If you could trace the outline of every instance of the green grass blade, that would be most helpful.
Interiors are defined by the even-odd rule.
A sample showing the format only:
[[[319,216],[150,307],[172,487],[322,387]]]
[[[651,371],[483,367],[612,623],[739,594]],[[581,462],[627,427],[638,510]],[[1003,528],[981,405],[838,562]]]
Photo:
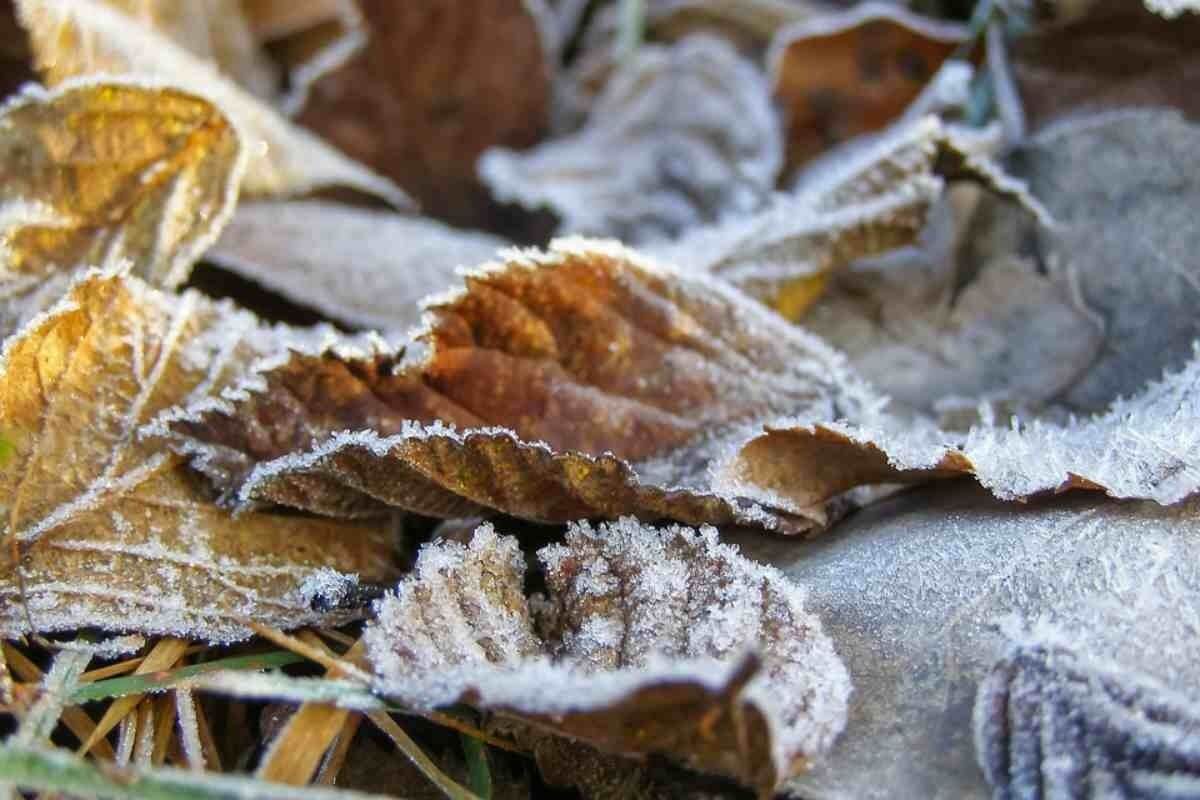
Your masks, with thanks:
[[[277,651],[268,653],[233,657],[186,666],[172,671],[119,677],[82,685],[76,688],[69,699],[75,704],[147,692],[160,691],[201,675],[225,670],[244,671],[272,669],[306,661],[302,656],[286,651]]]

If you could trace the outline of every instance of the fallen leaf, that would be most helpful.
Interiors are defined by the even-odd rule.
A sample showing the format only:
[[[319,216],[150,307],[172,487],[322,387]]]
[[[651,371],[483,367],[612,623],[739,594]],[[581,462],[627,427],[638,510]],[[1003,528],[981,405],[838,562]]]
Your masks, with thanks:
[[[860,485],[907,482],[969,474],[999,498],[1011,500],[1074,489],[1102,490],[1111,497],[1153,500],[1164,505],[1176,504],[1200,489],[1199,437],[1192,422],[1200,412],[1200,356],[1179,373],[1172,374],[1134,398],[1115,402],[1108,412],[1089,419],[1061,424],[1036,422],[1002,428],[989,419],[965,434],[952,434],[915,421],[901,422],[885,416],[872,425],[772,423],[763,434],[749,440],[723,469],[732,491],[800,515],[807,506],[819,507],[842,492]]]
[[[481,225],[494,211],[476,173],[476,160],[490,146],[528,147],[539,140],[547,124],[551,73],[549,49],[532,4],[517,0],[492,0],[463,3],[456,0],[428,0],[420,3],[367,2],[362,6],[371,35],[363,51],[314,84],[299,121],[408,190],[428,213],[459,225]]]
[[[1063,800],[1083,800],[1094,796],[1092,787],[1105,786],[1110,797],[1124,798],[1200,794],[1200,769],[1190,744],[1200,733],[1200,704],[1125,666],[1100,664],[1064,646],[1037,643],[1016,646],[993,667],[979,688],[975,718],[978,761],[995,795],[1026,796],[1035,793]]]
[[[30,35],[36,63],[46,82],[53,85],[73,76],[102,73],[108,75],[136,74],[153,76],[207,98],[232,119],[243,139],[249,158],[242,186],[247,195],[302,195],[320,188],[343,186],[380,197],[397,206],[410,205],[406,197],[392,183],[326,145],[322,140],[292,123],[163,34],[108,6],[103,0],[17,0],[19,19]]]
[[[1034,261],[1005,255],[985,262],[965,286],[951,251],[943,251],[942,243],[855,264],[833,275],[826,289],[797,319],[804,327],[842,351],[861,374],[891,400],[890,409],[899,414],[937,416],[953,426],[957,418],[972,419],[981,402],[1015,411],[1036,412],[1069,390],[1096,360],[1105,340],[1103,323],[1086,307],[1068,278],[1043,276]]]
[[[1091,4],[1087,12],[1069,24],[1045,27],[1013,41],[1013,69],[1026,115],[1035,131],[1057,118],[1131,107],[1168,106],[1180,109],[1194,119],[1200,117],[1200,98],[1189,89],[1200,80],[1200,59],[1194,44],[1200,36],[1200,17],[1189,15],[1169,21],[1150,13],[1142,4],[1111,0]]]
[[[378,617],[364,632],[368,656],[379,676],[377,688],[413,707],[427,710],[461,701],[618,754],[664,754],[694,769],[728,775],[767,793],[829,748],[839,731],[851,685],[817,618],[807,613],[800,589],[719,543],[715,529],[652,529],[628,519],[594,528],[583,522],[571,526],[564,543],[540,550],[549,597],[528,601],[521,590],[525,563],[515,538],[498,536],[490,525],[480,526],[469,546],[438,542],[423,549],[413,574],[379,604]]]
[[[761,211],[720,225],[699,228],[674,242],[649,246],[649,253],[686,271],[710,274],[730,282],[794,320],[822,293],[830,276],[853,261],[915,242],[935,201],[942,195],[945,178],[968,178],[980,182],[1036,219],[1047,220],[1048,215],[1021,184],[1007,176],[981,153],[985,141],[945,126],[932,116],[896,127],[877,139],[844,153],[840,158],[812,167],[789,193],[775,195]]]
[[[72,287],[63,301],[6,341],[0,361],[0,426],[14,451],[0,470],[0,502],[5,542],[22,557],[19,567],[9,561],[0,584],[0,631],[7,638],[34,632],[95,628],[169,634],[224,642],[250,636],[243,619],[290,627],[345,618],[346,613],[317,613],[318,601],[354,580],[386,580],[394,575],[386,527],[252,513],[235,520],[212,503],[174,455],[140,439],[138,430],[169,405],[213,393],[230,384],[273,341],[252,317],[189,292],[179,296],[162,294],[133,278],[92,271]]]
[[[980,800],[995,797],[977,766],[971,718],[978,688],[1015,645],[1067,647],[1089,663],[1119,666],[1121,692],[1136,692],[1142,675],[1188,699],[1193,720],[1200,705],[1200,640],[1195,635],[1195,601],[1200,588],[1200,508],[1194,500],[1170,509],[1150,503],[1119,503],[1078,495],[1014,506],[994,499],[972,485],[961,485],[922,488],[862,510],[829,535],[807,542],[767,538],[753,532],[735,537],[746,556],[775,565],[807,591],[806,606],[817,611],[854,681],[847,727],[826,758],[786,787],[801,797],[873,800],[931,795]],[[1068,694],[1037,707],[1042,720],[1076,719],[1081,731],[1157,730],[1153,738],[1133,737],[1123,740],[1132,761],[1152,772],[1171,762],[1159,761],[1161,736],[1173,736],[1178,743],[1194,740],[1196,732],[1160,706],[1136,705],[1135,709],[1156,709],[1140,720],[1116,705],[1080,707]],[[1030,729],[1026,717],[1010,720],[1031,768],[1046,769],[1045,798],[1079,797],[1060,793],[1052,776],[1087,766],[1086,749],[1071,748],[1070,757],[1035,762],[1040,751]],[[1068,732],[1058,727],[1044,730],[1055,738]]]
[[[140,83],[69,81],[49,93],[34,85],[6,104],[0,114],[0,164],[4,164],[0,192],[0,215],[3,219],[3,265],[0,269],[0,331],[8,333],[55,301],[84,268],[132,262],[138,275],[153,283],[172,287],[186,279],[193,263],[211,243],[232,212],[245,163],[238,135],[226,117],[205,99],[175,89]]]
[[[858,419],[878,402],[824,345],[728,287],[706,278],[678,275],[612,243],[557,242],[547,254],[512,252],[507,263],[493,264],[466,276],[466,289],[432,302],[426,328],[401,352],[362,358],[296,355],[268,365],[223,399],[202,403],[173,415],[160,430],[238,505],[264,500],[332,514],[376,513],[390,505],[441,518],[469,516],[485,508],[543,522],[635,514],[698,523],[736,521],[797,532],[827,521],[826,511],[811,508],[806,519],[782,517],[714,487],[707,468],[714,459],[781,414]]]
[[[180,3],[169,0],[104,0],[107,4],[171,39],[201,60],[215,64],[220,72],[251,94],[290,114],[302,108],[312,81],[340,65],[362,47],[367,37],[360,14],[352,0],[213,0],[203,3]]]
[[[263,201],[241,205],[205,259],[351,326],[404,331],[420,322],[420,299],[454,285],[456,267],[470,267],[486,262],[508,243],[482,232],[457,230],[425,217],[412,217],[318,201],[273,202]]]
[[[687,228],[758,208],[774,187],[782,159],[778,125],[763,77],[728,44],[713,37],[695,36],[670,47],[646,46],[637,50],[609,80],[580,132],[548,141],[525,153],[497,148],[485,154],[478,165],[481,177],[498,198],[533,210],[545,208],[557,215],[560,232],[617,237],[629,243],[676,236]]]
[[[901,116],[945,60],[968,39],[963,26],[922,17],[893,4],[864,3],[848,11],[823,15],[786,26],[775,35],[766,58],[776,97],[783,108],[786,136],[787,170],[795,169],[835,144],[864,133],[881,130]]]

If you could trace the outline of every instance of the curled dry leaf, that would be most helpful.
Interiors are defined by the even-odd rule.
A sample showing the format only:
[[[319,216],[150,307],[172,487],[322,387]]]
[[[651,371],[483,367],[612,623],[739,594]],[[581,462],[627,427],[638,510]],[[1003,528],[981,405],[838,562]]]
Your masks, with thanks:
[[[1177,503],[1200,489],[1200,436],[1193,421],[1200,415],[1200,355],[1181,372],[1170,375],[1130,400],[1117,401],[1107,413],[1085,420],[1060,424],[1037,422],[1000,428],[990,420],[962,435],[949,434],[918,422],[882,418],[873,425],[774,423],[766,432],[748,441],[727,466],[729,481],[749,497],[800,513],[799,509],[819,504],[855,486],[916,481],[967,474],[1002,499],[1023,499],[1041,493],[1081,489],[1102,490],[1112,497],[1150,499],[1163,504]]]
[[[1096,359],[1105,339],[1103,323],[1086,307],[1068,276],[1045,276],[1033,259],[1005,255],[986,260],[964,286],[963,265],[955,264],[955,249],[968,231],[950,205],[937,207],[921,246],[856,263],[832,276],[824,293],[798,320],[804,327],[844,352],[863,377],[892,399],[890,407],[896,413],[939,415],[953,426],[974,416],[981,401],[1012,409],[1039,409],[1071,388]],[[954,188],[959,200],[966,193]]]
[[[253,95],[291,113],[302,107],[311,83],[346,60],[364,44],[366,35],[359,12],[351,0],[212,0],[202,3],[181,3],[174,0],[104,0],[108,4],[166,36],[202,60],[215,64],[222,73]]]
[[[965,27],[921,17],[893,4],[869,2],[845,12],[823,15],[789,25],[774,37],[767,58],[775,95],[784,109],[787,168],[796,168],[833,145],[860,134],[881,130],[900,117],[943,63],[968,38]]]
[[[166,35],[113,8],[101,0],[17,0],[19,18],[29,33],[39,71],[51,86],[73,76],[102,73],[109,75],[135,74],[156,76],[209,99],[232,119],[244,141],[249,158],[242,186],[249,195],[295,195],[335,186],[347,187],[383,198],[397,206],[409,205],[408,200],[393,184],[341,154],[315,136],[292,123]]]
[[[455,269],[485,263],[507,244],[504,240],[480,232],[457,230],[429,218],[405,216],[318,201],[274,202],[262,201],[241,205],[206,259],[345,323],[360,327],[403,331],[418,324],[421,311],[418,301],[455,283]]]
[[[584,523],[572,524],[563,543],[540,550],[549,597],[528,599],[521,592],[525,563],[515,538],[498,536],[489,524],[479,527],[469,547],[442,541],[423,549],[413,574],[379,604],[378,618],[364,633],[369,657],[379,677],[378,688],[415,708],[428,709],[463,702],[617,754],[664,754],[694,769],[731,776],[761,791],[769,791],[828,749],[841,728],[850,682],[817,618],[806,612],[802,591],[771,569],[759,567],[718,542],[715,529],[652,529],[626,519],[594,528]]]
[[[3,233],[0,272],[0,331],[7,334],[58,298],[84,268],[132,262],[138,275],[153,283],[170,286],[185,280],[194,260],[206,249],[231,213],[245,164],[237,133],[223,114],[206,100],[178,90],[141,83],[96,83],[71,81],[50,92],[32,86],[0,110],[0,216]]]
[[[767,303],[791,319],[799,317],[823,289],[831,274],[855,260],[915,242],[933,202],[942,194],[943,178],[970,178],[1018,204],[1035,218],[1047,220],[1047,214],[1018,181],[1012,180],[982,155],[988,139],[964,134],[930,117],[897,127],[875,141],[844,153],[841,158],[813,167],[790,193],[775,196],[759,213],[687,235],[677,241],[649,248],[654,255],[687,271],[711,274],[727,280]]]
[[[548,121],[551,68],[548,62],[554,44],[544,41],[534,3],[517,0],[425,0],[421,2],[368,2],[362,6],[371,33],[366,48],[337,70],[317,81],[298,120],[347,152],[392,179],[414,195],[426,212],[460,225],[481,225],[488,219],[492,206],[476,174],[476,160],[491,146],[527,147],[540,140]]]
[[[532,209],[547,208],[558,217],[560,232],[612,236],[631,243],[677,235],[686,228],[757,208],[774,186],[782,158],[778,125],[763,77],[727,43],[711,37],[697,35],[670,47],[648,46],[640,48],[611,77],[580,132],[547,142],[525,153],[499,149],[489,151],[480,161],[480,174],[497,197]]]
[[[1121,503],[1074,495],[1013,506],[962,483],[913,491],[865,509],[825,537],[808,542],[739,535],[745,555],[773,564],[807,590],[806,606],[818,613],[855,682],[847,727],[828,757],[786,787],[799,796],[817,800],[939,796],[979,800],[994,797],[976,765],[971,718],[977,688],[1014,645],[1071,649],[1086,665],[1119,667],[1120,676],[1113,685],[1134,703],[1105,702],[1101,683],[1091,685],[1088,698],[1071,691],[1036,708],[1044,721],[1073,719],[1074,730],[1100,747],[1060,747],[1071,729],[1045,727],[1048,738],[1035,737],[1036,718],[1013,719],[1009,734],[1022,751],[1024,776],[1043,771],[1046,787],[1056,786],[1051,776],[1103,766],[1087,756],[1114,748],[1113,734],[1136,731],[1120,745],[1131,748],[1146,744],[1130,764],[1152,773],[1170,764],[1181,743],[1195,741],[1194,721],[1200,714],[1200,639],[1195,634],[1195,607],[1200,594],[1200,506],[1194,501],[1169,509],[1150,503]],[[1145,677],[1187,700],[1188,714],[1173,713],[1139,691]],[[1012,792],[1008,797],[1076,798],[1076,794]],[[1057,678],[1039,679],[1043,694],[1057,692]],[[989,744],[984,763],[997,763]],[[1183,779],[1195,781],[1194,750],[1189,775]],[[1040,750],[1037,742],[1054,743],[1054,749]],[[994,685],[984,690],[985,698],[995,697]]]
[[[708,465],[771,418],[788,412],[825,420],[862,417],[877,401],[824,345],[728,287],[706,278],[680,276],[614,244],[571,240],[556,243],[547,254],[512,252],[504,264],[492,264],[466,277],[466,288],[431,304],[426,327],[403,353],[365,358],[293,355],[265,368],[239,390],[175,415],[162,431],[239,504],[261,499],[326,513],[362,514],[392,505],[435,516],[468,516],[484,507],[535,520],[556,521],[634,514],[645,519],[669,518],[691,523],[744,523],[797,532],[827,521],[824,509],[806,509],[807,518],[791,518],[747,503],[713,484]]]
[[[223,641],[250,635],[242,619],[289,627],[338,618],[314,612],[314,603],[352,579],[385,580],[394,575],[385,529],[335,521],[251,514],[235,520],[211,503],[175,456],[141,440],[137,431],[166,407],[222,389],[276,341],[250,317],[189,292],[179,296],[162,294],[133,278],[92,271],[72,287],[62,302],[7,340],[0,361],[0,430],[12,449],[0,469],[0,492],[7,563],[0,586],[0,630],[6,638],[34,632],[91,628],[170,634]],[[9,548],[21,555],[20,566],[12,563]]]

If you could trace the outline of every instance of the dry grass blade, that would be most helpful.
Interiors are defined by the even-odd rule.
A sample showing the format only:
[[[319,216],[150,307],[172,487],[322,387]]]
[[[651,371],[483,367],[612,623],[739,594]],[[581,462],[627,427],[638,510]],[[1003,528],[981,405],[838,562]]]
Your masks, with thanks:
[[[93,652],[87,648],[78,650],[62,650],[56,655],[49,671],[45,674],[37,699],[23,718],[17,731],[11,740],[15,744],[23,746],[37,746],[47,741],[57,726],[71,691],[93,656]]]
[[[257,777],[274,782],[301,785],[309,783],[322,765],[322,760],[333,742],[341,735],[337,742],[339,750],[347,747],[346,732],[352,721],[350,711],[325,704],[304,703],[292,716],[270,745],[256,773]],[[346,661],[357,660],[365,653],[365,646],[359,640],[342,656]],[[324,645],[312,634],[308,634],[310,646],[324,650]],[[340,667],[331,667],[326,671],[330,677],[341,677],[344,673]],[[349,737],[357,726],[355,721]]]
[[[371,676],[355,665],[337,657],[324,647],[318,640],[316,644],[306,642],[264,624],[248,621],[247,626],[260,636],[277,645],[300,655],[326,668],[331,675],[356,679],[365,684],[371,683]]]
[[[182,658],[188,647],[188,641],[167,637],[158,641],[135,671],[135,674],[144,674],[169,669]],[[79,754],[85,754],[127,715],[134,710],[143,697],[140,695],[131,695],[115,699],[100,720],[95,729],[79,749]]]
[[[363,719],[362,714],[354,713],[347,717],[340,732],[338,733],[335,745],[321,765],[314,782],[318,784],[329,785],[335,783],[340,772],[345,763],[348,753]]]

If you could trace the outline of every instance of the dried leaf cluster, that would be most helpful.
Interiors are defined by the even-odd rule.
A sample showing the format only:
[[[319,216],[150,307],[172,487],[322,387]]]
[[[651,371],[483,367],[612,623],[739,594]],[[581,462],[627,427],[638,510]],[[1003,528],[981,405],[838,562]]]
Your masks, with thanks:
[[[1200,638],[1195,619],[1200,476],[1200,261],[1200,129],[1190,121],[1196,17],[1192,3],[981,3],[969,20],[951,19],[948,6],[772,0],[426,2],[17,0],[7,10],[22,42],[10,60],[40,75],[0,107],[0,559],[0,701],[11,722],[0,750],[0,787],[84,796],[530,797],[567,790],[588,798],[993,796],[998,798],[1185,797],[1200,795]],[[1092,47],[1147,54],[1094,69],[1075,60]],[[1169,108],[1124,110],[1132,96]]]

